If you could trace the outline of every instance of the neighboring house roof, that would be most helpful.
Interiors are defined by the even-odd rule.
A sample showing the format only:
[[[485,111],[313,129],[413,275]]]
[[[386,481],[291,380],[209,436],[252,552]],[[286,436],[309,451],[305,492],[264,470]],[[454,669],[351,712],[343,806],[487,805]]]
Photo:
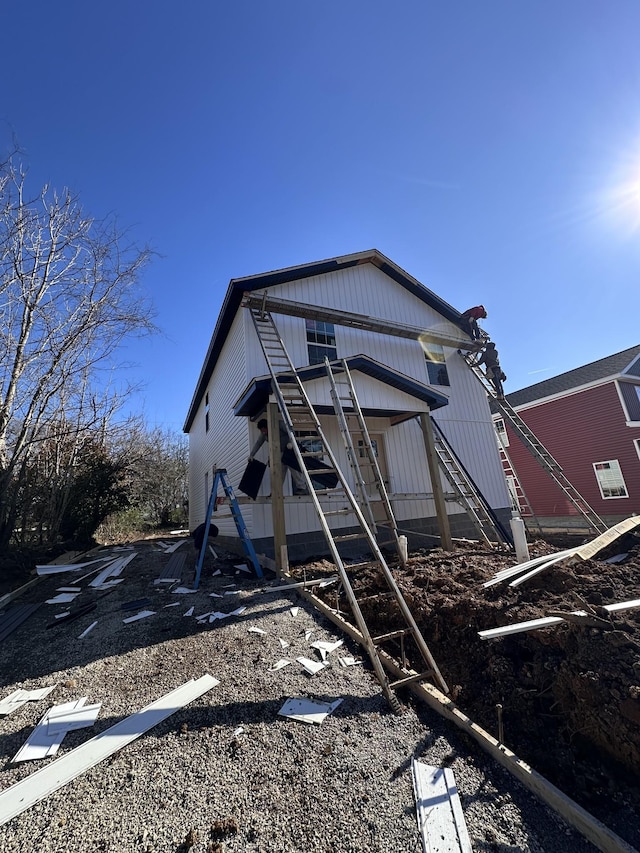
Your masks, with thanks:
[[[240,306],[244,292],[263,289],[288,282],[311,277],[357,265],[369,263],[375,266],[419,299],[430,306],[447,319],[459,326],[461,313],[443,300],[377,250],[373,249],[361,253],[357,253],[237,279],[230,281],[189,409],[183,429],[187,433],[190,428],[236,314]]]
[[[566,372],[551,378],[506,395],[506,399],[511,406],[516,407],[539,400],[567,392],[605,379],[617,377],[630,368],[632,364],[640,355],[640,344],[633,347]]]
[[[428,404],[430,411],[448,405],[448,398],[439,392],[365,355],[361,354],[344,359],[350,371],[359,371]],[[234,407],[234,414],[238,416],[255,417],[263,411],[269,399],[272,381],[270,375],[253,379]],[[325,365],[315,364],[301,368],[296,371],[303,382],[327,376]],[[283,373],[278,375],[285,381],[293,382],[292,374]],[[398,412],[376,410],[377,415],[392,415]],[[322,412],[322,407],[314,406],[317,411]]]

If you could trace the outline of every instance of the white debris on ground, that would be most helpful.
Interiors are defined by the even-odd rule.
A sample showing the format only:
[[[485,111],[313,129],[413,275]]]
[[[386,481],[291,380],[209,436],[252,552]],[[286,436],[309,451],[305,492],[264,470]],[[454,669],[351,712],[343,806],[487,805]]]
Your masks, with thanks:
[[[83,589],[76,606],[95,600],[98,607],[80,619],[53,625],[51,607],[41,608],[0,645],[1,697],[56,684],[50,695],[27,702],[0,720],[0,789],[5,790],[34,772],[34,764],[8,764],[48,708],[87,697],[102,707],[92,728],[68,731],[58,753],[62,756],[185,682],[210,672],[220,683],[133,742],[0,827],[2,853],[110,851],[114,853],[173,853],[187,844],[196,853],[221,842],[226,853],[421,853],[411,769],[412,759],[453,770],[473,850],[585,853],[594,849],[458,731],[425,707],[408,706],[402,716],[391,713],[361,649],[310,607],[296,591],[261,593],[266,582],[248,578],[238,582],[236,611],[208,617],[212,592],[223,594],[229,579],[224,574],[202,578],[198,591],[189,593],[189,617],[184,607],[172,608],[172,587],[153,586],[165,554],[146,548],[124,569],[122,583],[107,593]],[[124,625],[122,603],[144,596],[152,597],[152,612]],[[60,575],[44,578],[25,595],[25,602],[46,600],[60,583]],[[310,723],[283,715],[284,709],[320,715]],[[315,663],[313,676],[299,660]],[[287,663],[280,657],[286,641]],[[35,762],[43,767],[56,758]]]

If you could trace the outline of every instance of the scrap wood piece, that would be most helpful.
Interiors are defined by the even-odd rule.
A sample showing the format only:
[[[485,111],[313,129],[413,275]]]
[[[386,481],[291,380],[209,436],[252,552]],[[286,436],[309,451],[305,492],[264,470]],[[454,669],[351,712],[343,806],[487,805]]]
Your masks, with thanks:
[[[571,562],[577,562],[576,558],[583,560],[589,560],[591,558],[624,534],[629,532],[640,526],[640,516],[633,516],[613,526],[590,542],[578,548]]]
[[[4,824],[47,796],[67,784],[81,774],[131,742],[184,706],[219,684],[219,680],[207,674],[198,679],[190,681],[130,716],[46,766],[6,789],[0,793],[0,825]]]
[[[564,617],[554,616],[546,617],[513,624],[497,628],[480,631],[477,634],[483,639],[491,639],[518,633],[534,630],[559,624],[565,621]],[[621,602],[609,605],[605,605],[602,609],[608,613],[618,612],[622,610],[640,608],[640,599],[636,599],[625,602]],[[570,615],[577,616],[584,616],[591,615],[582,610],[577,611],[572,611]]]
[[[338,575],[324,579],[315,579],[283,585],[265,587],[260,591],[263,593],[279,592],[294,589],[317,586],[321,589],[338,581]]]
[[[25,621],[41,606],[41,602],[38,603],[14,605],[7,610],[0,618],[0,641],[4,640]]]
[[[547,612],[546,616],[551,617],[559,617],[565,621],[584,627],[591,627],[612,630],[614,627],[612,622],[585,611],[567,612],[556,610],[551,610]]]
[[[416,806],[416,813],[419,832],[421,836],[424,853],[472,853],[472,848],[463,813],[453,773],[450,769],[431,766],[412,759],[412,774]]]
[[[317,724],[321,724],[340,704],[343,700],[340,698],[331,703],[321,702],[311,699],[301,697],[289,698],[278,712],[278,715],[303,722]]]
[[[247,630],[252,633],[258,633],[256,634],[266,635],[267,632],[265,630],[255,626],[250,626]]]

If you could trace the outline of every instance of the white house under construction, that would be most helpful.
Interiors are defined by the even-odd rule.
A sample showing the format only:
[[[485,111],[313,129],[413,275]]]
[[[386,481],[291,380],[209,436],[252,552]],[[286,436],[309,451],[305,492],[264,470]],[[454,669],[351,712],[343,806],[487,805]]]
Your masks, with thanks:
[[[398,533],[407,535],[412,547],[436,546],[443,535],[478,537],[455,477],[463,474],[498,524],[507,525],[512,510],[485,388],[457,350],[470,345],[470,339],[461,329],[459,312],[376,250],[231,280],[193,396],[183,430],[190,436],[190,529],[204,521],[215,470],[226,469],[228,479],[237,489],[258,434],[257,423],[261,418],[284,419],[302,451],[338,471],[374,524],[396,525]],[[242,501],[242,516],[256,550],[273,555],[285,539],[290,559],[303,559],[328,551],[316,504],[319,500],[334,534],[348,534],[355,522],[343,490],[318,487],[317,495],[293,493],[290,475],[274,478],[273,490],[268,468],[256,498]],[[214,515],[223,545],[238,546],[238,533],[228,506],[220,505]],[[346,436],[345,424],[358,413],[365,423]],[[295,398],[309,405],[307,417],[288,415],[295,410]],[[268,462],[270,441],[265,443],[257,457]],[[356,463],[373,454],[374,468]],[[345,398],[339,388],[351,387]]]

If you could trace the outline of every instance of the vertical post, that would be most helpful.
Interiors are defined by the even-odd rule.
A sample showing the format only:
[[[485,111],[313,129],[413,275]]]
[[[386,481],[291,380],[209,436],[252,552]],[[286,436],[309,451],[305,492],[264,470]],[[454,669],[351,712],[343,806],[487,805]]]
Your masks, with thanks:
[[[280,420],[278,404],[270,401],[267,405],[267,413],[269,440],[269,455],[271,490],[272,520],[274,543],[274,554],[277,570],[284,571],[282,556],[284,547],[286,554],[286,534],[282,471],[279,420]]]
[[[423,435],[436,512],[442,548],[449,551],[453,550],[453,545],[440,474],[437,456],[435,449],[432,426],[429,413],[420,413],[420,423]]]

